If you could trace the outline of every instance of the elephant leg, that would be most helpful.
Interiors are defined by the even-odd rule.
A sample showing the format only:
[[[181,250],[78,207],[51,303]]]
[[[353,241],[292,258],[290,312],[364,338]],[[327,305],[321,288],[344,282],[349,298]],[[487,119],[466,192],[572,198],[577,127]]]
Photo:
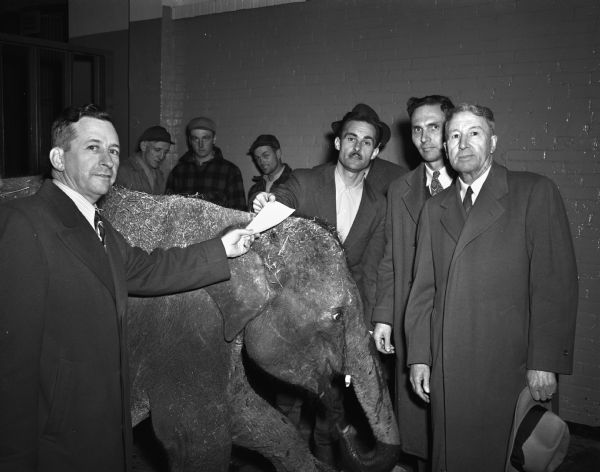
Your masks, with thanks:
[[[241,360],[241,351],[239,356],[233,355],[237,360],[234,367],[229,392],[232,409],[232,439],[234,444],[257,452],[270,461],[278,472],[297,472],[334,471],[329,466],[317,460],[311,453],[306,443],[290,420],[274,408],[254,391],[248,382]]]
[[[166,397],[157,398],[154,393],[151,397],[151,420],[156,437],[161,441],[167,453],[169,461],[169,471],[174,472],[227,472],[231,453],[231,434],[228,413],[223,407],[217,407],[214,401],[199,406],[196,398],[186,399],[185,392],[175,393],[171,385],[169,397],[177,399],[175,404]]]

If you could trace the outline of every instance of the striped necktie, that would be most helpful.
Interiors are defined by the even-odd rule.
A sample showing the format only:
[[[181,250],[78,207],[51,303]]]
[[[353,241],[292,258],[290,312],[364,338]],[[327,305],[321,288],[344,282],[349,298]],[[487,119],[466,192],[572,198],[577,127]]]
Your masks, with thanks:
[[[98,209],[96,209],[95,213],[94,222],[94,226],[97,234],[103,246],[106,247],[105,240],[105,232],[104,223],[102,218]]]

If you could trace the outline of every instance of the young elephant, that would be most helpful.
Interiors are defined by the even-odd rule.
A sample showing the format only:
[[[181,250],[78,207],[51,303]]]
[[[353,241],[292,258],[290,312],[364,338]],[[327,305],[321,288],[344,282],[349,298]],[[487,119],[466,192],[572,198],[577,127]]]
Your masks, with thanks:
[[[341,246],[330,232],[313,221],[291,218],[259,237],[245,256],[231,260],[231,280],[196,291],[159,298],[130,298],[128,325],[132,419],[134,426],[150,414],[155,434],[166,447],[172,471],[227,471],[233,443],[254,450],[271,461],[278,471],[312,471],[329,469],[313,457],[293,425],[254,391],[248,382],[242,361],[243,349],[258,367],[277,379],[305,388],[327,402],[329,385],[335,375],[349,375],[376,442],[376,449],[368,454],[358,453],[351,427],[339,425],[352,470],[390,470],[396,462],[399,446],[398,430],[381,368],[369,334],[362,320],[362,307],[356,286],[350,276]],[[183,246],[218,235],[227,226],[246,226],[252,215],[191,198],[154,196],[122,190],[112,191],[103,204],[106,217],[131,243],[149,250],[158,247]]]

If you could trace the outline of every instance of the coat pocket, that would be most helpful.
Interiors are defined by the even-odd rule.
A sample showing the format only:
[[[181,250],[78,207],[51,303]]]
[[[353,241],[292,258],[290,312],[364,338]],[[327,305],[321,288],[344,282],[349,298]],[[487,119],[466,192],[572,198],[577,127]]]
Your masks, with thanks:
[[[52,391],[49,414],[44,430],[44,434],[49,435],[56,435],[64,431],[65,426],[69,410],[69,406],[74,394],[74,372],[73,365],[69,362],[65,360],[60,360],[57,370],[55,382]]]

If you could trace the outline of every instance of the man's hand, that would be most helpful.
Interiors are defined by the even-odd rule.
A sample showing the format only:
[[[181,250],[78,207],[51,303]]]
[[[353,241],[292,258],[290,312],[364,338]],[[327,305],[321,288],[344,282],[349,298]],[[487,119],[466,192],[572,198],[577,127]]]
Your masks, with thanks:
[[[228,257],[232,258],[240,256],[246,253],[249,249],[256,236],[252,230],[242,229],[234,229],[225,234],[221,238],[226,253]]]
[[[431,402],[430,401],[429,397],[430,389],[429,383],[430,381],[430,367],[426,364],[412,364],[410,367],[410,380],[412,387],[414,391],[421,399],[427,403]]]
[[[276,201],[275,195],[267,192],[259,192],[253,201],[253,212],[257,213],[270,201]]]
[[[527,370],[527,379],[530,392],[534,400],[539,401],[544,401],[551,400],[553,394],[556,392],[557,382],[555,373],[535,370]]]
[[[376,323],[375,328],[374,326],[373,336],[377,350],[384,354],[391,354],[395,352],[394,346],[391,344],[391,340],[392,326],[388,324],[384,323]]]

